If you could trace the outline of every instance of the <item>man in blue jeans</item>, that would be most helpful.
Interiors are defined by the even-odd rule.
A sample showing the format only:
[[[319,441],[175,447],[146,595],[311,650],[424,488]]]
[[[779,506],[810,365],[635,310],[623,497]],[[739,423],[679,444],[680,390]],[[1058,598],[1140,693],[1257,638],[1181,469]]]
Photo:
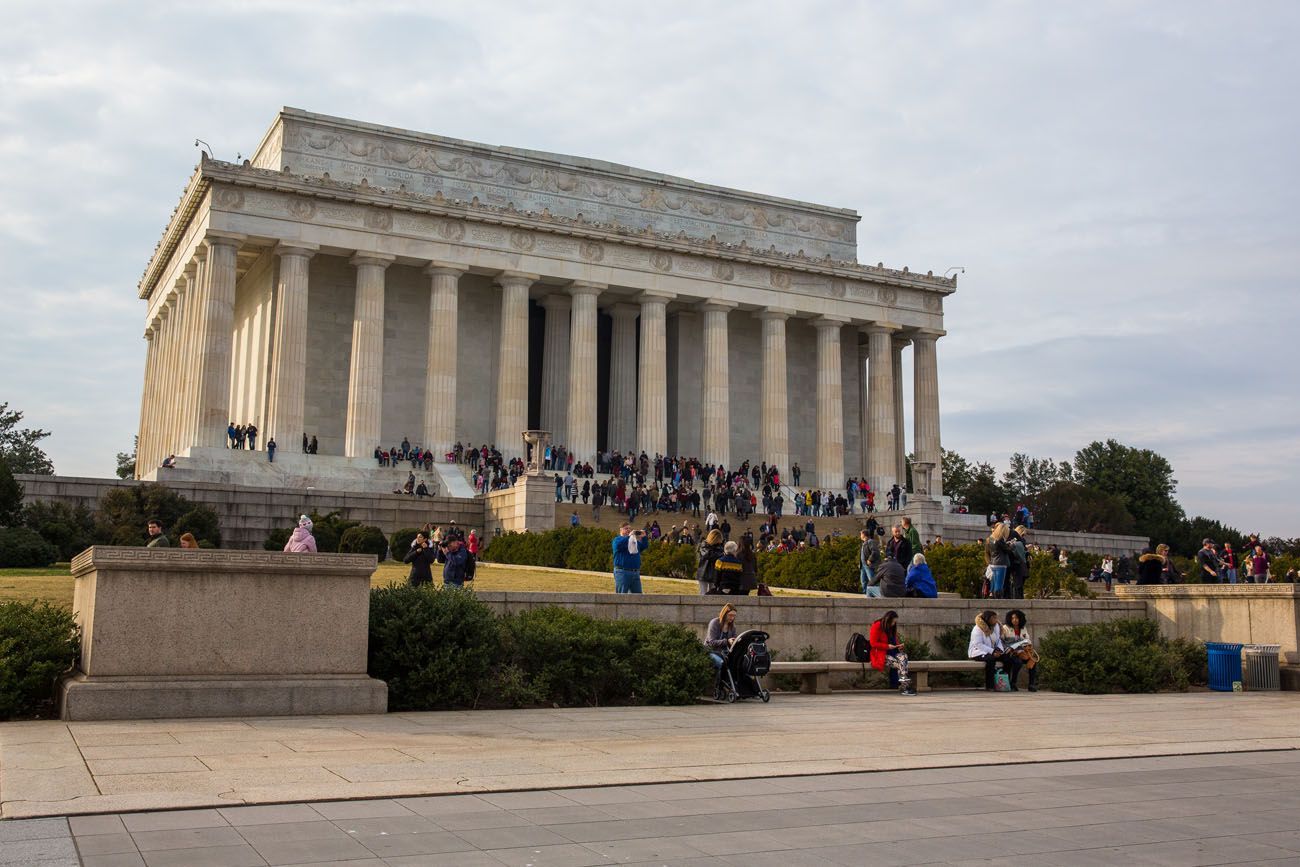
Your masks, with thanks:
[[[642,593],[640,574],[643,532],[639,530],[633,532],[629,521],[621,524],[619,535],[612,540],[613,568],[616,593]]]

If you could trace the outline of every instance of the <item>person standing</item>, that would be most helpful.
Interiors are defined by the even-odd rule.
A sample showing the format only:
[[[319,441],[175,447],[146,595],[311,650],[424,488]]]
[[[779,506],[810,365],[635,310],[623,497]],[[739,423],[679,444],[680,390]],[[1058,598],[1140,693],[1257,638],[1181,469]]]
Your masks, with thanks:
[[[1028,532],[1025,526],[1021,525],[1011,532],[1008,539],[1009,559],[1007,591],[1006,598],[1019,599],[1024,599],[1024,587],[1029,575],[1029,554],[1025,540]]]
[[[989,567],[990,595],[996,598],[1002,598],[1006,590],[1006,578],[1010,560],[1010,551],[1007,541],[1009,533],[1006,524],[999,522],[993,525],[993,530],[985,544],[986,561]]]
[[[162,525],[159,518],[150,518],[147,523],[147,531],[149,539],[145,547],[154,548],[170,548],[170,542],[166,535],[164,535]]]
[[[1221,579],[1221,564],[1211,539],[1205,538],[1195,557],[1200,581],[1207,584],[1220,583]]]
[[[911,563],[913,552],[910,541],[904,534],[900,525],[894,524],[891,531],[891,538],[887,544],[887,555],[903,567],[904,572]]]
[[[246,430],[246,434],[249,450],[256,450],[256,442],[259,431],[254,423],[248,423]]]
[[[710,529],[705,538],[699,545],[697,551],[697,567],[695,576],[697,580],[699,595],[707,595],[716,583],[716,562],[723,552],[723,536],[720,530]]]
[[[274,437],[270,437],[267,442],[266,447],[268,454],[268,462],[274,462],[275,453],[277,448],[278,447]]]
[[[419,532],[416,536],[411,548],[404,558],[404,562],[411,565],[407,583],[414,587],[432,584],[432,567],[437,561],[437,554],[432,548],[427,537],[424,532]]]
[[[459,536],[452,536],[441,544],[437,553],[437,562],[443,564],[443,588],[449,587],[459,589],[463,588],[466,581],[473,581],[475,569],[475,559],[464,546]]]
[[[910,544],[913,556],[918,553],[922,553],[923,547],[921,538],[919,532],[913,523],[910,517],[904,516],[901,520],[904,534],[906,535]]]
[[[1268,555],[1262,545],[1256,543],[1251,559],[1252,573],[1254,583],[1260,584],[1269,583],[1269,578],[1270,560]]]
[[[1107,592],[1112,589],[1114,576],[1114,561],[1110,555],[1106,555],[1101,562],[1101,571]]]
[[[1223,566],[1223,575],[1227,582],[1235,585],[1238,581],[1238,557],[1230,542],[1224,542],[1224,549],[1221,559]]]
[[[633,530],[629,522],[625,521],[620,525],[619,534],[612,540],[613,574],[616,593],[642,594],[642,588],[640,575],[641,563],[641,550],[644,533],[640,530]]]
[[[313,434],[310,440],[309,450],[309,454],[313,455],[318,454],[318,441],[317,436]]]
[[[309,444],[308,435],[304,432],[302,435],[302,451],[305,455],[309,453]]]

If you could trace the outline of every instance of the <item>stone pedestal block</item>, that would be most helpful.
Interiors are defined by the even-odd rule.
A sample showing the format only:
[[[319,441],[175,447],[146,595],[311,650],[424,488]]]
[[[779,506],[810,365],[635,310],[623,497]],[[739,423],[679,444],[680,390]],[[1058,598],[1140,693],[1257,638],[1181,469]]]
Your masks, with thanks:
[[[387,685],[367,676],[369,581],[376,565],[374,556],[236,551],[93,547],[73,559],[74,609],[83,634],[80,669],[62,685],[62,719],[84,720],[386,712]]]

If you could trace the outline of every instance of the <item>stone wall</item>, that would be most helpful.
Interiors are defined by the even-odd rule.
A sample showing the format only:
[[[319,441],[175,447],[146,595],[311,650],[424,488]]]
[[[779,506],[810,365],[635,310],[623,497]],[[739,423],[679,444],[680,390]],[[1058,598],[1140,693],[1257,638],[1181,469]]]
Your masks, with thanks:
[[[899,612],[901,630],[906,637],[930,641],[937,656],[936,635],[953,626],[973,626],[975,616],[987,606],[1001,614],[1014,606],[1024,611],[1035,639],[1059,628],[1122,618],[1147,616],[1146,602],[1129,600],[1018,600],[1013,603],[1001,599],[988,606],[987,601],[946,597],[934,600],[900,599],[872,599],[853,597],[747,597],[737,601],[739,629],[760,628],[770,633],[769,646],[787,660],[797,656],[803,647],[813,646],[822,659],[840,660],[849,636],[856,631],[866,634],[870,624],[890,608]],[[690,625],[703,637],[709,621],[727,600],[720,597],[557,593],[485,592],[476,594],[498,613],[516,612],[548,605],[560,605],[603,619],[641,618]]]
[[[1081,551],[1094,554],[1110,554],[1114,556],[1139,552],[1148,546],[1149,541],[1147,537],[1081,533],[1061,531],[1033,530],[1029,540],[1045,549],[1051,545],[1056,544],[1066,551]],[[942,517],[944,540],[951,543],[962,544],[986,540],[990,532],[983,516],[946,513]]]
[[[1201,641],[1253,644],[1278,644],[1284,662],[1300,664],[1300,586],[1287,584],[1252,585],[1225,585],[1120,586],[1115,589],[1117,598],[1145,604],[1148,614],[1160,625],[1163,635]]]
[[[484,526],[483,500],[437,497],[418,500],[401,495],[246,487],[199,482],[166,483],[166,486],[194,503],[212,507],[219,517],[225,548],[258,550],[273,529],[291,527],[299,514],[315,511],[322,514],[338,509],[345,518],[380,527],[388,534],[400,529],[420,526],[427,522],[439,524],[453,520],[465,527],[480,528]],[[116,487],[130,487],[141,483],[131,480],[102,479],[54,476],[18,475],[28,501],[56,501],[87,506],[93,510],[104,493]]]

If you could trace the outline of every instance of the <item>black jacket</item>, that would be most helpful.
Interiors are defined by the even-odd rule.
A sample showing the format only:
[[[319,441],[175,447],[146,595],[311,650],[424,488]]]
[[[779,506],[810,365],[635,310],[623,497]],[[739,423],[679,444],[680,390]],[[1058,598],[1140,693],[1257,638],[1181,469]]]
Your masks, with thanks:
[[[405,563],[411,564],[408,580],[411,585],[432,584],[432,566],[437,560],[436,552],[430,547],[417,547],[411,549],[404,559]]]

